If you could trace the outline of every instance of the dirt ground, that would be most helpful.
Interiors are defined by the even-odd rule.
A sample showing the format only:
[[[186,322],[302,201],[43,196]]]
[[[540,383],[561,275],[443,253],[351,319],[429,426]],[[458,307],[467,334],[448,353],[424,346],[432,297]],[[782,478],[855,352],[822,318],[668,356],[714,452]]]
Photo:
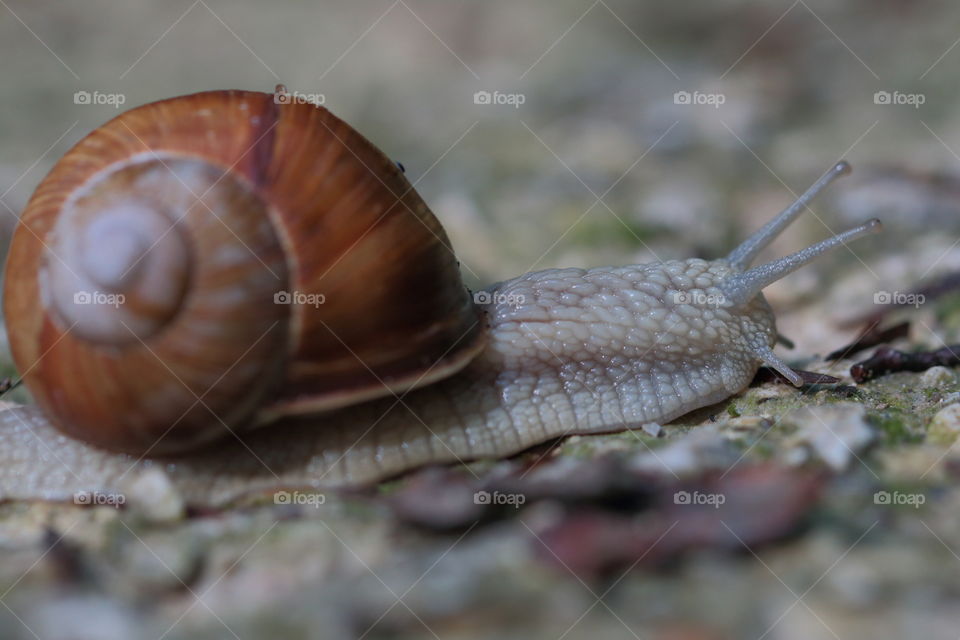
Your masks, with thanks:
[[[825,355],[851,342],[868,315],[882,314],[882,327],[909,324],[889,345],[907,351],[933,350],[960,342],[960,148],[959,7],[944,1],[631,2],[624,0],[489,2],[414,0],[309,3],[92,1],[66,5],[4,0],[0,4],[0,229],[6,239],[37,183],[72,144],[120,110],[169,96],[216,88],[271,90],[277,82],[323,103],[398,160],[450,234],[468,286],[480,286],[535,269],[722,256],[841,158],[850,160],[855,173],[830,189],[761,259],[782,255],[872,217],[882,218],[886,232],[836,252],[764,291],[795,347],[779,351],[793,366],[839,379],[798,389],[761,379],[743,393],[655,430],[556,440],[509,460],[423,470],[364,490],[326,493],[311,504],[280,504],[261,496],[217,509],[145,509],[24,501],[0,503],[0,638],[571,638],[740,639],[957,637],[960,560],[960,380],[950,366],[854,381],[849,368],[873,354],[872,347],[829,362]],[[3,399],[30,402],[22,388]],[[0,370],[15,374],[5,348]]]

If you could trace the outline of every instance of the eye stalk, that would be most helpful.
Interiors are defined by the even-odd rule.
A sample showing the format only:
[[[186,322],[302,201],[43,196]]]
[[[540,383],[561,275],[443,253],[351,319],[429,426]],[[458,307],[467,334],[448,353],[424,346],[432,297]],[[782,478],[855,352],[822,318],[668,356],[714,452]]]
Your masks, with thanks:
[[[853,170],[846,160],[841,160],[822,176],[794,202],[747,239],[727,256],[727,260],[737,271],[742,271],[750,266],[758,254],[767,246],[788,226],[807,209],[809,204],[817,195],[838,178],[849,174]]]
[[[882,230],[882,223],[877,219],[873,219],[857,227],[853,228],[792,254],[762,265],[751,268],[744,272],[727,277],[720,286],[729,301],[736,306],[745,305],[765,287],[806,265],[825,252],[870,234],[876,233]]]
[[[729,254],[727,260],[735,272],[723,280],[719,286],[728,302],[734,307],[743,307],[756,297],[765,287],[806,265],[825,252],[865,236],[882,231],[882,224],[878,219],[874,219],[792,254],[752,268],[750,264],[763,249],[767,246],[795,219],[808,208],[809,202],[827,186],[839,177],[851,173],[850,165],[845,161],[839,161],[794,202]],[[770,345],[758,342],[750,347],[756,356],[766,364],[780,373],[796,386],[802,386],[802,377],[774,354]]]
[[[729,301],[735,306],[743,306],[755,297],[765,287],[806,265],[825,252],[865,236],[882,230],[882,223],[877,219],[873,219],[859,226],[836,235],[795,253],[756,267],[748,268],[757,255],[767,246],[792,222],[808,208],[809,202],[834,180],[851,172],[850,164],[841,159],[793,203],[746,240],[727,256],[727,260],[737,273],[726,278],[720,286]]]

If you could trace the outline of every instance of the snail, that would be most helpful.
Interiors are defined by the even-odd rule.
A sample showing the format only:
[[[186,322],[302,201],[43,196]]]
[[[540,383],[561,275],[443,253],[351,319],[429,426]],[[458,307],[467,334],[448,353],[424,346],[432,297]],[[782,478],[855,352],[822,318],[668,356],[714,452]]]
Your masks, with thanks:
[[[590,269],[553,269],[525,274],[473,294],[462,283],[456,258],[443,228],[394,162],[326,108],[289,99],[281,85],[274,94],[245,91],[212,91],[154,102],[123,113],[77,143],[38,185],[14,234],[6,269],[4,309],[12,354],[37,404],[0,413],[0,497],[59,496],[77,491],[115,489],[159,468],[189,500],[216,504],[246,491],[289,485],[332,486],[367,484],[428,463],[505,456],[563,435],[617,431],[652,422],[664,423],[744,390],[762,364],[773,368],[798,387],[802,378],[772,351],[778,339],[773,312],[760,291],[826,251],[881,229],[876,219],[767,264],[750,266],[760,252],[831,182],[850,170],[839,161],[796,201],[721,260],[693,259]]]

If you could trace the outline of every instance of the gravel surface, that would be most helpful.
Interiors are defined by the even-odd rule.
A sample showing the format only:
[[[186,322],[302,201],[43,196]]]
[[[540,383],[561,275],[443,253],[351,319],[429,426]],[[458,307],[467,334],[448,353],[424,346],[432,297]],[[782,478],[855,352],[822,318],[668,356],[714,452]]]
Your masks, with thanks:
[[[854,170],[760,258],[782,255],[870,217],[883,218],[887,232],[832,254],[766,290],[781,332],[797,345],[780,353],[795,367],[840,378],[838,384],[793,388],[772,380],[676,421],[627,433],[567,438],[507,460],[425,470],[362,491],[316,494],[305,504],[278,504],[269,496],[252,497],[215,510],[188,510],[171,495],[155,509],[21,501],[0,503],[0,637],[57,639],[204,638],[622,638],[710,640],[717,638],[956,638],[960,572],[960,382],[952,366],[883,375],[858,385],[848,371],[873,348],[830,363],[821,358],[857,337],[861,319],[882,312],[885,325],[907,320],[909,332],[889,345],[910,352],[960,343],[960,298],[952,287],[906,299],[915,288],[960,271],[960,134],[957,32],[960,8],[945,1],[653,2],[433,2],[418,0],[268,4],[250,0],[161,3],[91,1],[67,6],[11,0],[0,4],[0,107],[2,238],[51,164],[81,136],[119,111],[111,104],[76,104],[77,91],[103,95],[125,107],[213,87],[270,90],[278,82],[317,97],[397,159],[448,229],[469,286],[493,282],[533,269],[721,256],[843,156]],[[504,105],[474,102],[481,91],[506,97]],[[30,402],[22,388],[3,399]]]

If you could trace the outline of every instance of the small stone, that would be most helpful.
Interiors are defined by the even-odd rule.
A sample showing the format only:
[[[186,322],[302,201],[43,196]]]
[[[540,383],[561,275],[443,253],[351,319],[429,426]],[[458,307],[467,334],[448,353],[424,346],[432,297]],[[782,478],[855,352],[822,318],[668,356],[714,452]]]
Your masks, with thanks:
[[[132,610],[123,608],[120,604],[103,597],[78,595],[74,596],[40,601],[29,615],[29,630],[36,637],[48,638],[54,640],[122,640],[135,637],[142,631],[143,622],[137,620]]]
[[[800,466],[806,463],[810,458],[810,453],[805,447],[799,446],[795,446],[786,450],[783,456],[784,463],[790,466]]]
[[[877,458],[883,471],[885,480],[896,483],[922,483],[939,482],[945,480],[945,468],[949,460],[949,456],[945,456],[942,448],[933,444],[925,443],[924,444],[890,450],[880,450],[877,454]]]
[[[960,434],[960,404],[951,404],[938,412],[933,418],[927,430],[927,441],[944,446],[950,446],[955,442]]]
[[[641,426],[642,430],[649,435],[655,437],[660,437],[662,434],[662,427],[657,423],[650,422],[652,423],[646,423]]]
[[[875,439],[875,432],[865,420],[865,408],[861,405],[849,402],[803,407],[792,412],[786,417],[786,421],[796,425],[799,429],[793,440],[795,445],[805,445],[834,471],[842,471],[848,467],[851,461]]]
[[[792,386],[781,384],[765,384],[751,390],[753,397],[758,400],[768,400],[782,397],[795,392]]]
[[[941,404],[944,406],[960,403],[960,392],[951,392],[943,397],[941,400]]]
[[[634,470],[655,473],[664,473],[676,476],[691,474],[713,469],[726,469],[737,461],[740,456],[723,435],[712,429],[702,428],[684,435],[661,448],[645,451],[631,458],[627,466]]]
[[[137,478],[126,489],[127,506],[149,519],[156,521],[174,521],[183,518],[185,514],[185,504],[182,496],[173,485],[168,475],[159,468],[153,468],[135,477]]]
[[[943,366],[934,366],[923,372],[921,376],[921,383],[924,387],[943,388],[953,385],[956,381],[953,371]]]

